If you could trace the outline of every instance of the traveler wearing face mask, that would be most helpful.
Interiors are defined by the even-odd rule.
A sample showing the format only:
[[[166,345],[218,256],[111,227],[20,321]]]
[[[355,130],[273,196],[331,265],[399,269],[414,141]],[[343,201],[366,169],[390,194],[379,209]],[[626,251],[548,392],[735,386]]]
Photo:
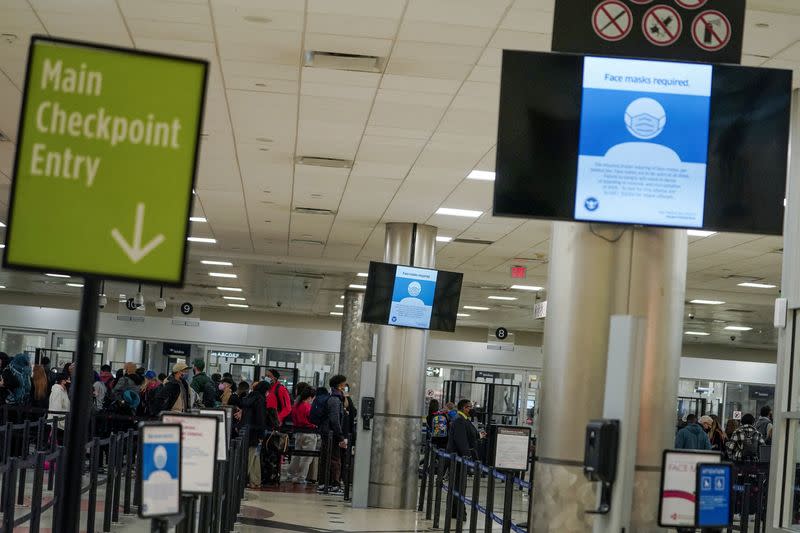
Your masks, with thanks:
[[[280,377],[279,370],[271,369],[266,371],[265,381],[269,383],[269,389],[266,398],[266,405],[267,409],[274,409],[280,426],[284,420],[291,413],[292,407],[292,402],[287,389],[278,381]]]
[[[223,406],[232,405],[237,406],[240,404],[238,395],[234,394],[233,385],[233,380],[229,378],[222,378],[218,385],[218,389],[220,393],[220,401]]]
[[[178,362],[173,366],[171,375],[167,379],[163,387],[160,388],[154,403],[155,404],[154,411],[158,413],[162,411],[173,411],[182,412],[191,409],[189,386],[185,377],[186,373],[189,368],[186,364]]]
[[[64,413],[69,412],[70,408],[70,401],[68,392],[68,388],[70,381],[70,376],[64,373],[60,373],[56,378],[49,397],[49,403],[48,408],[51,413],[48,417],[50,420],[58,415],[59,419],[55,437],[56,441],[60,446],[63,443],[64,429],[65,424],[64,419]]]

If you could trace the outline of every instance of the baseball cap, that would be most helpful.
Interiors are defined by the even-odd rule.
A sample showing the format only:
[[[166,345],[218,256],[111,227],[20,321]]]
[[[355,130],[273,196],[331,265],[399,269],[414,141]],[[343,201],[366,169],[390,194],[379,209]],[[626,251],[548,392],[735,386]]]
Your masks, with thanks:
[[[149,370],[145,372],[144,376],[148,379],[153,379],[157,377],[157,376],[156,372],[152,370]]]
[[[175,363],[172,369],[172,370],[173,375],[174,373],[181,372],[188,369],[189,368],[185,363],[179,362]]]

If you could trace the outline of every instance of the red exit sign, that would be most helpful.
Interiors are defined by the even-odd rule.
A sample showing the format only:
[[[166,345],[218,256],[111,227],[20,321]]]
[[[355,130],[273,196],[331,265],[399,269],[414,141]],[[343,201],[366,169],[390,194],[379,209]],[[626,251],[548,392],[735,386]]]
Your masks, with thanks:
[[[511,266],[511,277],[515,279],[522,279],[526,278],[527,272],[527,267],[521,266]]]

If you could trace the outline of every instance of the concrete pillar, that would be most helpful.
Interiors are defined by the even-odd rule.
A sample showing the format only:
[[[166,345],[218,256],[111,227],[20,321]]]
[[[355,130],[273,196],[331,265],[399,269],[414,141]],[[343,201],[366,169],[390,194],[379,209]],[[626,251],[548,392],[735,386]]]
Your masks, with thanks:
[[[373,337],[371,324],[361,322],[361,317],[364,300],[364,293],[360,291],[348,290],[344,294],[340,356],[340,373],[347,377],[350,390],[350,396],[360,410],[360,382],[361,366],[363,362],[371,360],[372,352]]]
[[[423,330],[380,325],[378,335],[376,403],[373,436],[374,444],[371,465],[369,497],[369,506],[393,509],[411,509],[415,507],[417,491],[420,438],[420,421],[424,413],[424,389],[428,332]],[[384,261],[391,263],[427,267],[434,267],[436,227],[407,223],[388,223],[386,229]]]
[[[554,223],[548,285],[548,310],[545,326],[543,371],[541,384],[536,473],[532,518],[535,532],[591,531],[592,517],[584,512],[596,506],[595,487],[584,479],[582,468],[585,426],[588,420],[602,417],[610,315],[629,314],[647,319],[646,350],[644,354],[639,448],[634,496],[633,531],[654,531],[658,491],[658,473],[650,470],[660,463],[660,454],[674,436],[673,421],[679,369],[683,304],[685,290],[687,239],[685,231],[650,228],[641,229],[572,223]]]

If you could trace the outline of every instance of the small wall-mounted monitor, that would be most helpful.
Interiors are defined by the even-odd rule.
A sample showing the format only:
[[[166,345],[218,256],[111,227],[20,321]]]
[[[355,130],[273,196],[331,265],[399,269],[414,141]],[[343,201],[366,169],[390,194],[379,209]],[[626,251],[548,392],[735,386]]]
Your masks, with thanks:
[[[494,200],[494,215],[702,229],[718,231],[781,235],[782,231],[787,169],[792,79],[792,71],[741,66],[514,51],[503,52]]]
[[[362,315],[362,322],[396,326],[446,331],[455,331],[463,274],[411,266],[375,262],[371,261]]]

